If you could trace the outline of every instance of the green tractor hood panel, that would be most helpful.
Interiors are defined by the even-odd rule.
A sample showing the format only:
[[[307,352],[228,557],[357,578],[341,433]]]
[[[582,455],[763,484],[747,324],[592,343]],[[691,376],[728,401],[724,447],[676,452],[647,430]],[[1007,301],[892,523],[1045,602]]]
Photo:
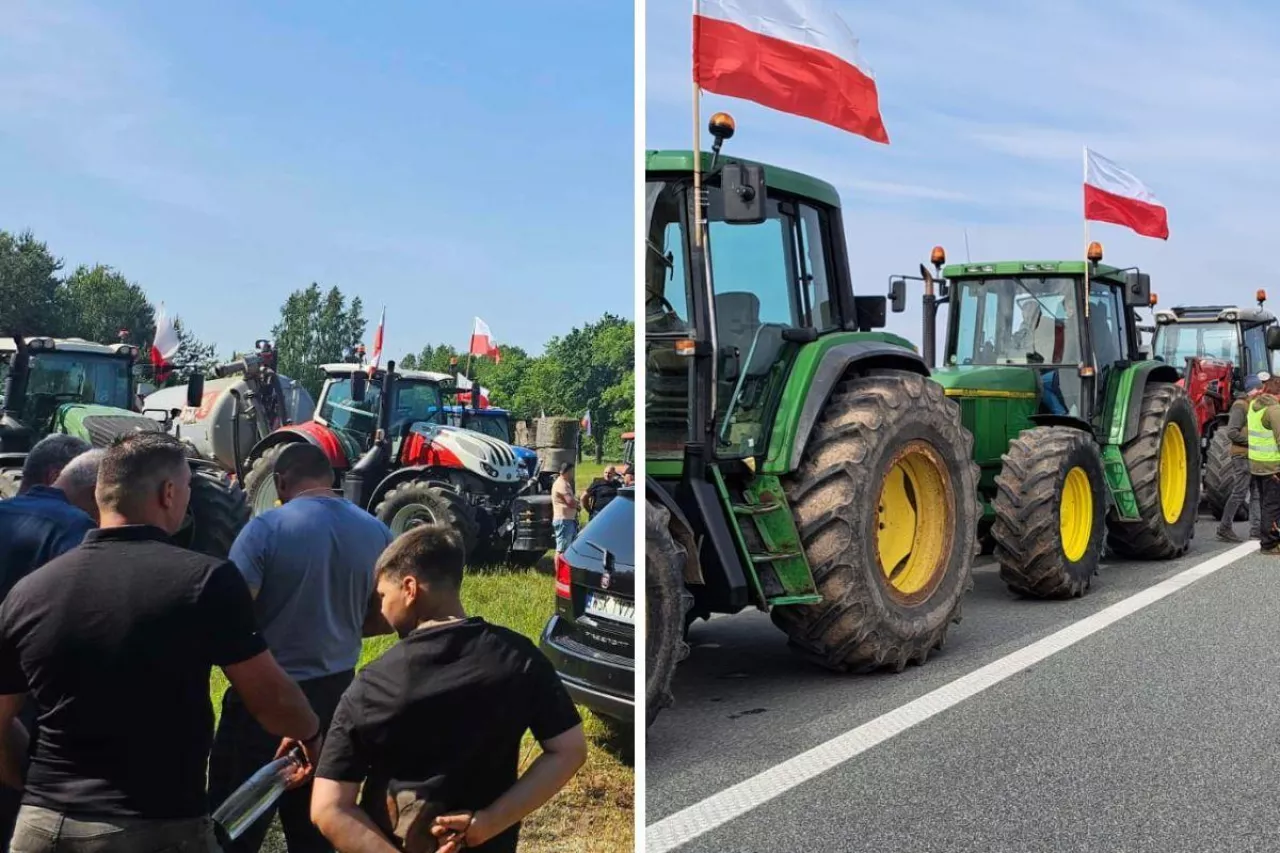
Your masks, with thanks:
[[[163,432],[163,425],[154,419],[126,410],[106,406],[86,404],[67,404],[59,408],[54,419],[54,431],[80,437],[96,447],[106,447],[117,437],[138,432]]]

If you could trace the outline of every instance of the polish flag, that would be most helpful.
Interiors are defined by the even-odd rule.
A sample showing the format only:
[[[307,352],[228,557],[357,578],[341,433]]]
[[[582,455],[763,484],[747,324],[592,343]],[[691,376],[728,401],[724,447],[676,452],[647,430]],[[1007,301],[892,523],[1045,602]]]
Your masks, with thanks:
[[[157,386],[166,381],[174,365],[172,361],[179,348],[180,342],[172,318],[168,315],[162,301],[156,315],[156,331],[150,353],[151,360],[154,370],[154,381]]]
[[[884,144],[890,142],[879,110],[878,91],[871,71],[859,60],[858,41],[845,23],[825,0],[697,0],[693,22],[693,75],[695,84],[708,91],[749,100],[773,109],[819,121]]]
[[[373,342],[373,353],[369,363],[371,369],[376,370],[379,365],[383,347],[383,342],[385,318],[385,307],[384,305],[378,326],[376,330]]]
[[[500,363],[500,352],[497,346],[493,341],[489,327],[484,321],[477,317],[474,319],[473,332],[471,337],[469,355],[484,357],[488,356],[493,358],[495,363]]]
[[[592,422],[589,408],[581,421],[581,426],[587,436],[592,436]]]
[[[1169,235],[1167,211],[1150,190],[1132,174],[1110,160],[1085,147],[1084,207],[1086,220],[1111,223],[1126,227],[1143,236],[1167,240]]]

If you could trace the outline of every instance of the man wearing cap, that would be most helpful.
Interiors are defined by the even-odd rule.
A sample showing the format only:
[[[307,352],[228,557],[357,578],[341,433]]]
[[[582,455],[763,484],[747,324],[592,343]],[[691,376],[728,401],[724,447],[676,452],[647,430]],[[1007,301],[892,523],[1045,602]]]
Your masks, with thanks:
[[[1220,541],[1231,542],[1242,541],[1234,531],[1234,522],[1240,507],[1248,501],[1250,526],[1249,539],[1260,539],[1259,497],[1256,482],[1250,473],[1248,427],[1248,410],[1250,401],[1260,393],[1262,384],[1270,378],[1270,374],[1264,372],[1244,378],[1245,393],[1234,401],[1229,411],[1226,434],[1230,443],[1230,466],[1228,470],[1231,491],[1225,503],[1216,536]]]
[[[1247,414],[1248,434],[1248,456],[1251,473],[1258,488],[1260,508],[1260,550],[1265,554],[1280,556],[1280,378],[1269,377],[1261,385],[1260,393],[1249,402]]]

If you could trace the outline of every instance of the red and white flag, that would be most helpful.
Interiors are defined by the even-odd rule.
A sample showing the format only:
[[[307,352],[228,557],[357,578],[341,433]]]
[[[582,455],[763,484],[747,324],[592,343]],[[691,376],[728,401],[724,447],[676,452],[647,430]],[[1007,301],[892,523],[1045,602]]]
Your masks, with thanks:
[[[151,348],[150,356],[154,371],[154,380],[157,385],[167,380],[169,373],[174,366],[172,360],[178,351],[180,343],[173,321],[167,313],[163,301],[156,312],[156,332]]]
[[[847,25],[825,0],[697,0],[693,23],[693,75],[695,84],[708,91],[749,100],[773,109],[819,121],[884,144],[890,142],[879,110],[878,91],[871,71],[859,59],[858,42]]]
[[[1085,147],[1084,205],[1086,220],[1104,222],[1124,226],[1143,236],[1167,240],[1169,235],[1167,210],[1155,197],[1151,190],[1132,174],[1112,161]]]
[[[495,363],[500,362],[500,351],[494,342],[488,325],[481,318],[475,317],[470,344],[469,354],[473,356],[492,357]]]
[[[379,365],[383,347],[383,342],[385,318],[385,307],[384,305],[379,323],[377,327],[373,341],[373,352],[369,362],[369,368],[376,370]]]
[[[592,436],[592,422],[589,408],[581,421],[581,426],[585,434],[588,436]]]

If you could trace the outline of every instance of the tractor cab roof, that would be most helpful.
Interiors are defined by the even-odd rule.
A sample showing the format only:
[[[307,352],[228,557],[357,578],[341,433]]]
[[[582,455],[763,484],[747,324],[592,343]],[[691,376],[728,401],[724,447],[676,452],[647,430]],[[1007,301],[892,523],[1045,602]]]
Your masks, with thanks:
[[[139,349],[136,345],[123,343],[111,344],[101,344],[80,338],[54,338],[46,336],[31,336],[23,338],[30,352],[62,351],[86,353],[130,359],[137,357]],[[17,348],[12,337],[0,337],[0,353],[15,353]]]
[[[328,363],[320,366],[322,371],[329,376],[347,376],[358,371],[371,372],[371,378],[380,378],[385,371],[381,369],[372,370],[366,365],[361,365],[353,363]],[[454,379],[453,375],[429,371],[409,370],[401,370],[397,369],[395,373],[398,377],[411,380],[428,381],[439,383],[452,383]]]
[[[1162,325],[1178,323],[1208,323],[1215,322],[1238,323],[1248,325],[1269,324],[1275,321],[1275,316],[1268,311],[1258,308],[1223,305],[1210,305],[1206,306],[1176,306],[1171,309],[1163,309],[1155,313],[1156,323]]]
[[[743,158],[721,155],[717,161],[717,165],[732,162],[760,165],[764,168],[766,187],[821,202],[831,207],[840,207],[839,196],[834,186],[817,178],[787,169]],[[689,150],[647,150],[646,155],[646,173],[691,173],[693,168],[693,152]],[[710,170],[712,163],[711,152],[701,152],[701,164],[704,175]]]
[[[949,264],[943,267],[943,276],[948,279],[970,277],[1012,276],[1050,276],[1085,275],[1086,260],[1051,261],[1004,261]],[[1100,279],[1123,285],[1127,273],[1120,268],[1098,263],[1093,279]]]

